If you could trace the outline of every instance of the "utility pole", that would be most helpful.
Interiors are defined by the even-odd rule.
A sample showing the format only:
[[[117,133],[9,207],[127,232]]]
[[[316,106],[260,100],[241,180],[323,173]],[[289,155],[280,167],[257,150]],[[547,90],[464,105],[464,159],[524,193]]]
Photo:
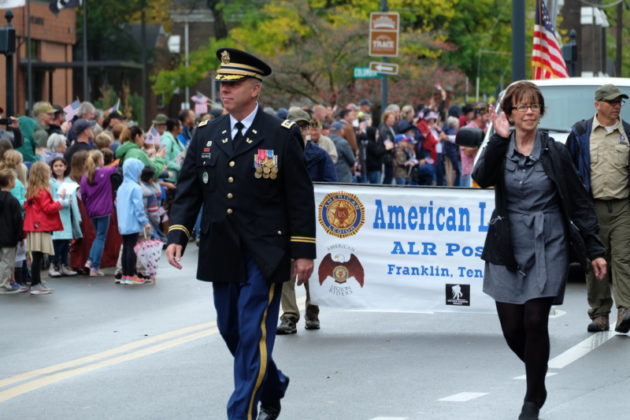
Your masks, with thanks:
[[[525,79],[525,0],[512,0],[512,79],[513,81]]]
[[[381,113],[384,111],[388,104],[388,74],[381,74]],[[388,4],[387,0],[381,0],[381,11],[386,12],[388,11]],[[386,63],[388,62],[388,58],[383,56],[382,61]]]
[[[615,77],[621,77],[622,69],[622,42],[623,20],[623,13],[624,5],[625,1],[620,1],[617,6],[616,21],[616,49],[615,72]]]
[[[87,33],[87,12],[88,14],[87,0],[82,2],[83,26],[83,40],[82,44],[83,61],[82,65],[83,85],[83,101],[90,101],[89,93],[88,72],[88,53],[87,42],[88,38]]]

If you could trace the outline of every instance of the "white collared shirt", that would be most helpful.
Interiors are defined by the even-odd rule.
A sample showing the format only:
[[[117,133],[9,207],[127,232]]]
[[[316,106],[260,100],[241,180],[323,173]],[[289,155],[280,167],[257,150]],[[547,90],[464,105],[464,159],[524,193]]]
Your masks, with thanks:
[[[254,120],[258,109],[258,103],[252,112],[246,117],[240,121],[244,127],[241,132],[243,136],[248,131]],[[235,125],[239,121],[230,114],[231,139],[234,139],[238,131]]]

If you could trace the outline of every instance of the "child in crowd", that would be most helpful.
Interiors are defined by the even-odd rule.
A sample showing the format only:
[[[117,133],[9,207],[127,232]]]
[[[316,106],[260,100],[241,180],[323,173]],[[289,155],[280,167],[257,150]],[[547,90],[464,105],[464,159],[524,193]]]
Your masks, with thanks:
[[[28,288],[21,286],[13,281],[14,271],[14,267],[18,244],[22,241],[24,236],[23,229],[23,222],[20,210],[20,205],[18,201],[9,191],[14,187],[16,178],[15,174],[10,169],[0,170],[0,220],[2,220],[4,226],[0,231],[0,294],[13,294],[27,291]]]
[[[89,276],[96,277],[104,276],[104,273],[99,270],[109,225],[110,216],[113,211],[113,201],[111,177],[117,170],[116,166],[110,167],[103,167],[104,163],[104,158],[102,152],[98,150],[93,150],[89,152],[86,164],[87,173],[81,179],[80,185],[81,197],[86,208],[88,215],[92,221],[96,233],[96,237],[93,242],[90,251],[89,257],[85,266],[90,269]]]
[[[21,153],[16,150],[7,150],[4,154],[0,167],[8,169],[13,169],[17,175],[16,186],[20,186],[20,184],[23,188],[26,184],[26,171],[27,173],[26,165],[24,165],[24,160]],[[19,185],[17,182],[19,180]]]
[[[50,180],[50,184],[52,196],[55,201],[59,200],[59,194],[62,189],[65,193],[65,198],[60,200],[63,206],[60,212],[63,230],[54,232],[52,235],[54,251],[55,253],[51,260],[51,264],[48,272],[50,277],[71,276],[77,275],[77,272],[70,269],[68,262],[69,245],[71,240],[82,237],[80,225],[81,218],[76,195],[78,184],[68,177],[65,176],[67,169],[67,165],[64,157],[56,157],[51,162],[52,176]]]
[[[412,139],[410,137],[403,134],[397,134],[394,139],[395,146],[393,150],[393,173],[396,185],[406,185],[408,182],[408,176],[411,166],[418,162],[412,156],[408,146]]]
[[[62,205],[60,201],[53,201],[50,191],[50,167],[41,161],[32,165],[29,178],[29,183],[26,196],[24,226],[24,231],[28,232],[28,249],[32,254],[31,277],[31,286],[30,293],[34,295],[49,294],[54,291],[47,287],[41,280],[41,271],[44,254],[54,255],[54,251],[51,232],[63,230],[63,226],[59,215]],[[65,196],[65,191],[61,190],[58,196],[63,200]]]
[[[145,280],[137,276],[136,267],[136,255],[134,250],[134,246],[138,239],[139,233],[145,229],[150,230],[151,226],[144,210],[142,189],[139,184],[139,177],[145,165],[139,160],[134,158],[127,158],[123,165],[123,182],[117,191],[116,208],[118,219],[118,225],[119,231],[123,238],[122,259],[122,275],[121,284],[136,285],[144,284]]]
[[[162,239],[160,229],[160,223],[161,219],[160,214],[159,197],[162,193],[160,186],[155,181],[155,170],[149,166],[145,166],[140,176],[144,207],[147,217],[152,226],[153,232],[152,238],[158,239]]]

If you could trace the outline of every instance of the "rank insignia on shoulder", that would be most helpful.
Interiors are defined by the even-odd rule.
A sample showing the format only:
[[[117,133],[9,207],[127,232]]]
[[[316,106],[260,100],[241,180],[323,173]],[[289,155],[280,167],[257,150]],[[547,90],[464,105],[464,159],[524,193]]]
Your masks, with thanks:
[[[202,127],[206,125],[207,125],[209,120],[205,120],[201,122],[198,125],[198,127]]]
[[[295,125],[295,122],[294,122],[290,120],[284,120],[281,124],[282,127],[289,129]]]

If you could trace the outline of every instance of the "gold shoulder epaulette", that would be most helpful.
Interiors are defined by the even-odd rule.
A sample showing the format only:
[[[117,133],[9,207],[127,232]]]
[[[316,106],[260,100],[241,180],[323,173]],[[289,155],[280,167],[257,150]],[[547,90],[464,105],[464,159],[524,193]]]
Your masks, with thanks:
[[[209,120],[205,120],[201,122],[198,125],[198,127],[202,127],[206,125],[207,125]]]
[[[288,120],[284,120],[281,125],[283,127],[289,129],[295,125],[295,122],[292,121],[287,119]]]

